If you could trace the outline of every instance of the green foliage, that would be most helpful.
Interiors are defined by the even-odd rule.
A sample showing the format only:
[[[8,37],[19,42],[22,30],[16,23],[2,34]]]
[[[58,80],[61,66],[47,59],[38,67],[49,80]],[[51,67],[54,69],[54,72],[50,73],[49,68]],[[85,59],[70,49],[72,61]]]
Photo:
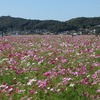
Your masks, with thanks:
[[[0,31],[6,32],[13,31],[30,31],[34,33],[38,33],[40,34],[42,32],[50,32],[57,33],[67,31],[74,30],[76,31],[82,29],[80,30],[91,29],[95,26],[98,25],[100,25],[100,17],[88,18],[84,17],[76,18],[63,22],[54,20],[42,20],[44,21],[38,20],[31,20],[19,18],[15,18],[8,16],[3,16],[1,17],[0,18]],[[100,31],[100,29],[98,30],[97,31],[97,32]],[[86,33],[87,35],[87,32]]]

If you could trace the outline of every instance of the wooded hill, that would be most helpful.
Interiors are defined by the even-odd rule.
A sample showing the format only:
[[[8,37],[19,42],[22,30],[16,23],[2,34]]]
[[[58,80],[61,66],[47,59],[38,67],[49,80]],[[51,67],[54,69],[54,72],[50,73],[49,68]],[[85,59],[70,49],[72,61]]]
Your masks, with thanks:
[[[82,31],[87,29],[90,30],[94,28],[96,26],[100,25],[100,17],[94,17],[88,18],[86,17],[74,18],[67,21],[61,22],[62,21],[52,20],[34,20],[19,18],[17,18],[9,16],[1,16],[0,19],[0,31],[6,32],[15,31],[27,31],[35,33],[35,32],[39,33],[37,32],[52,32],[57,34],[57,33],[61,32],[74,30],[77,31],[81,30]]]

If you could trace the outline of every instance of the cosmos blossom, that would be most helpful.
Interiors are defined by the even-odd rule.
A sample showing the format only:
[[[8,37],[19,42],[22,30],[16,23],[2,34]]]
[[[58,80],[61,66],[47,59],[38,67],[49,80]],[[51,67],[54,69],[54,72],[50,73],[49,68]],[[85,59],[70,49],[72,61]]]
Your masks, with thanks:
[[[0,37],[0,99],[14,100],[17,98],[21,100],[32,100],[45,99],[52,100],[52,98],[57,98],[58,100],[61,94],[62,99],[67,96],[67,98],[71,97],[73,95],[75,99],[76,98],[84,97],[84,98],[92,100],[100,99],[100,59],[99,61],[100,55],[100,37],[96,37],[92,35],[83,35],[77,36],[72,38],[71,36],[67,35],[35,35],[31,36],[31,35],[27,36],[23,35],[25,36],[19,36],[15,37],[11,36]]]

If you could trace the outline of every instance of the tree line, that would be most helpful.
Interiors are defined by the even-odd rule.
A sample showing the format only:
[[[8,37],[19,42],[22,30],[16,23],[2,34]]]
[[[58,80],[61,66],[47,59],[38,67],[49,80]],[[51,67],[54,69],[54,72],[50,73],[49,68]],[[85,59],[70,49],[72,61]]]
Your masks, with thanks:
[[[54,20],[33,20],[29,19],[17,18],[9,16],[1,16],[0,19],[0,31],[6,32],[15,31],[30,31],[32,33],[47,32],[51,32],[57,34],[61,32],[74,30],[75,31],[83,31],[85,32],[87,30],[91,30],[95,28],[97,28],[97,32],[100,33],[100,28],[95,27],[100,25],[100,17],[93,17],[89,18],[85,17],[74,18],[67,21],[63,21],[62,23],[62,21]]]

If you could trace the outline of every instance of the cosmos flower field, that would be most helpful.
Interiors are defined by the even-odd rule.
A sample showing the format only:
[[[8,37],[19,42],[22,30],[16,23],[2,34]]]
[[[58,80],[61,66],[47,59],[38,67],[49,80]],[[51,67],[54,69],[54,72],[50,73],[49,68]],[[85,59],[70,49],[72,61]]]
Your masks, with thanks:
[[[77,36],[73,37],[65,35],[35,35],[31,36],[18,36],[16,37],[12,36],[0,37],[0,100],[100,100],[100,37],[96,37],[92,35],[85,35]]]

